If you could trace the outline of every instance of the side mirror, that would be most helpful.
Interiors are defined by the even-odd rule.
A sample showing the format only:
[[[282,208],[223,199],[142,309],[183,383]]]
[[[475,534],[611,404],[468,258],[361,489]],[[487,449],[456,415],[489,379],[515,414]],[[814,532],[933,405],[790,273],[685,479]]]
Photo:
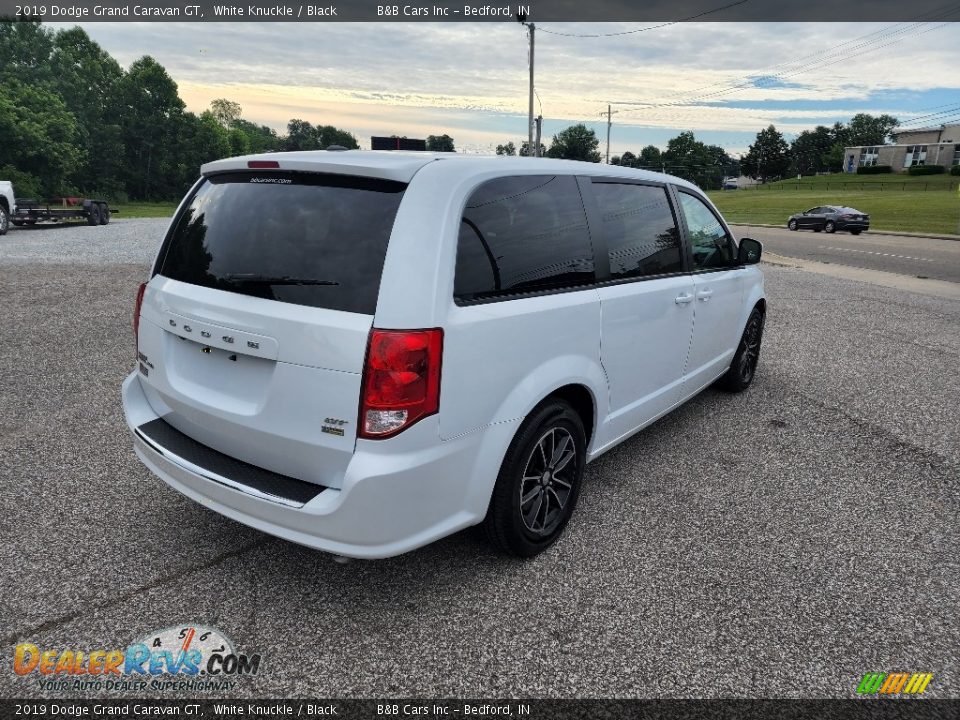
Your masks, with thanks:
[[[738,263],[746,265],[759,263],[762,252],[762,244],[758,241],[752,238],[740,238],[738,254]]]

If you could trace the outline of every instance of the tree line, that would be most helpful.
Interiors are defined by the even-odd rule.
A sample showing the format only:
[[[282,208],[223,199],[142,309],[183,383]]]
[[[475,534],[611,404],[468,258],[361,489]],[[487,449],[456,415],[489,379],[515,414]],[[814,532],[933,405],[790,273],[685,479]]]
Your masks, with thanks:
[[[329,125],[314,125],[302,119],[291,119],[284,137],[271,128],[243,119],[240,105],[226,99],[213,100],[209,109],[198,114],[186,110],[176,85],[162,65],[148,55],[135,60],[126,71],[79,26],[55,32],[35,21],[0,22],[0,159],[0,178],[13,181],[18,197],[73,195],[104,197],[112,201],[180,199],[196,178],[202,163],[233,155],[284,150],[310,150],[335,145],[359,148],[355,135]]]
[[[792,175],[811,175],[821,172],[839,172],[843,170],[845,146],[883,145],[900,122],[895,118],[885,114],[877,116],[861,113],[854,116],[849,123],[835,123],[832,127],[820,126],[802,132],[789,144],[773,124],[761,130],[743,158],[733,158],[720,146],[706,144],[697,140],[693,132],[686,131],[669,140],[665,151],[654,145],[647,145],[637,153],[629,151],[610,157],[610,164],[665,172],[687,179],[706,189],[719,189],[724,178],[742,174],[758,179],[775,179]],[[600,144],[595,132],[581,123],[569,127],[554,135],[549,148],[541,143],[539,156],[597,162],[601,161]],[[497,155],[532,156],[528,142],[524,141],[519,148],[512,141],[496,146]]]

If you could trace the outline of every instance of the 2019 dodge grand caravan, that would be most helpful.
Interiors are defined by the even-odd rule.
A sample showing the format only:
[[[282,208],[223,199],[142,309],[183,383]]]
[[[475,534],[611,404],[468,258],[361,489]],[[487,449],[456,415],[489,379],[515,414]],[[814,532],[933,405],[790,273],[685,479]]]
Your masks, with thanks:
[[[248,156],[209,163],[176,212],[147,283],[140,287],[135,309],[136,367],[123,384],[123,405],[137,455],[159,478],[206,507],[271,534],[342,556],[368,558],[394,556],[481,522],[494,545],[517,556],[532,556],[554,543],[574,511],[586,464],[716,381],[736,392],[750,385],[757,365],[766,309],[758,241],[735,237],[698,188],[678,178],[618,167],[556,160],[356,151]]]

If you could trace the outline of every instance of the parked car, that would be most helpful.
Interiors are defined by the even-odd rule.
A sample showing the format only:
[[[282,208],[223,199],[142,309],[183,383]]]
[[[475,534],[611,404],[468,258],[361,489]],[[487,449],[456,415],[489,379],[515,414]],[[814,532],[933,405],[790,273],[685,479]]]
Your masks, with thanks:
[[[812,229],[816,232],[824,231],[830,233],[838,231],[848,231],[854,235],[858,235],[862,232],[869,229],[869,215],[853,208],[841,206],[819,206],[804,212],[791,215],[786,226],[791,230],[806,229]]]
[[[277,536],[341,556],[371,558],[400,554],[479,523],[497,548],[519,556],[532,556],[554,543],[574,511],[587,464],[716,381],[731,392],[747,389],[756,373],[766,310],[759,241],[735,237],[712,204],[694,185],[672,176],[590,163],[397,152],[319,151],[242,157],[209,163],[175,214],[147,282],[140,286],[134,309],[135,369],[123,383],[123,404],[136,453],[148,468],[178,491],[221,514]]]

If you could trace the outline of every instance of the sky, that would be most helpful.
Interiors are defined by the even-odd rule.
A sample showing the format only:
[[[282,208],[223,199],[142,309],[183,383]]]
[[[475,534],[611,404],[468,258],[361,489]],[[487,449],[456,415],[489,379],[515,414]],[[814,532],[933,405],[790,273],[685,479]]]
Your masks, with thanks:
[[[789,140],[804,129],[846,121],[857,112],[893,114],[905,128],[960,120],[960,23],[690,23],[603,37],[570,37],[642,30],[647,25],[623,23],[546,23],[537,26],[535,59],[536,113],[543,114],[544,141],[571,123],[584,122],[596,131],[605,150],[607,105],[612,104],[611,155],[653,144],[662,148],[681,131],[692,130],[700,141],[722,146],[734,157],[745,151],[759,130],[773,123]],[[199,112],[220,96],[241,104],[244,118],[282,131],[291,117],[353,131],[364,148],[372,135],[426,136],[446,133],[454,137],[458,151],[492,153],[497,144],[526,140],[528,91],[527,36],[518,23],[234,23],[87,23],[83,29],[125,67],[142,55],[151,55],[168,69],[190,111]]]

